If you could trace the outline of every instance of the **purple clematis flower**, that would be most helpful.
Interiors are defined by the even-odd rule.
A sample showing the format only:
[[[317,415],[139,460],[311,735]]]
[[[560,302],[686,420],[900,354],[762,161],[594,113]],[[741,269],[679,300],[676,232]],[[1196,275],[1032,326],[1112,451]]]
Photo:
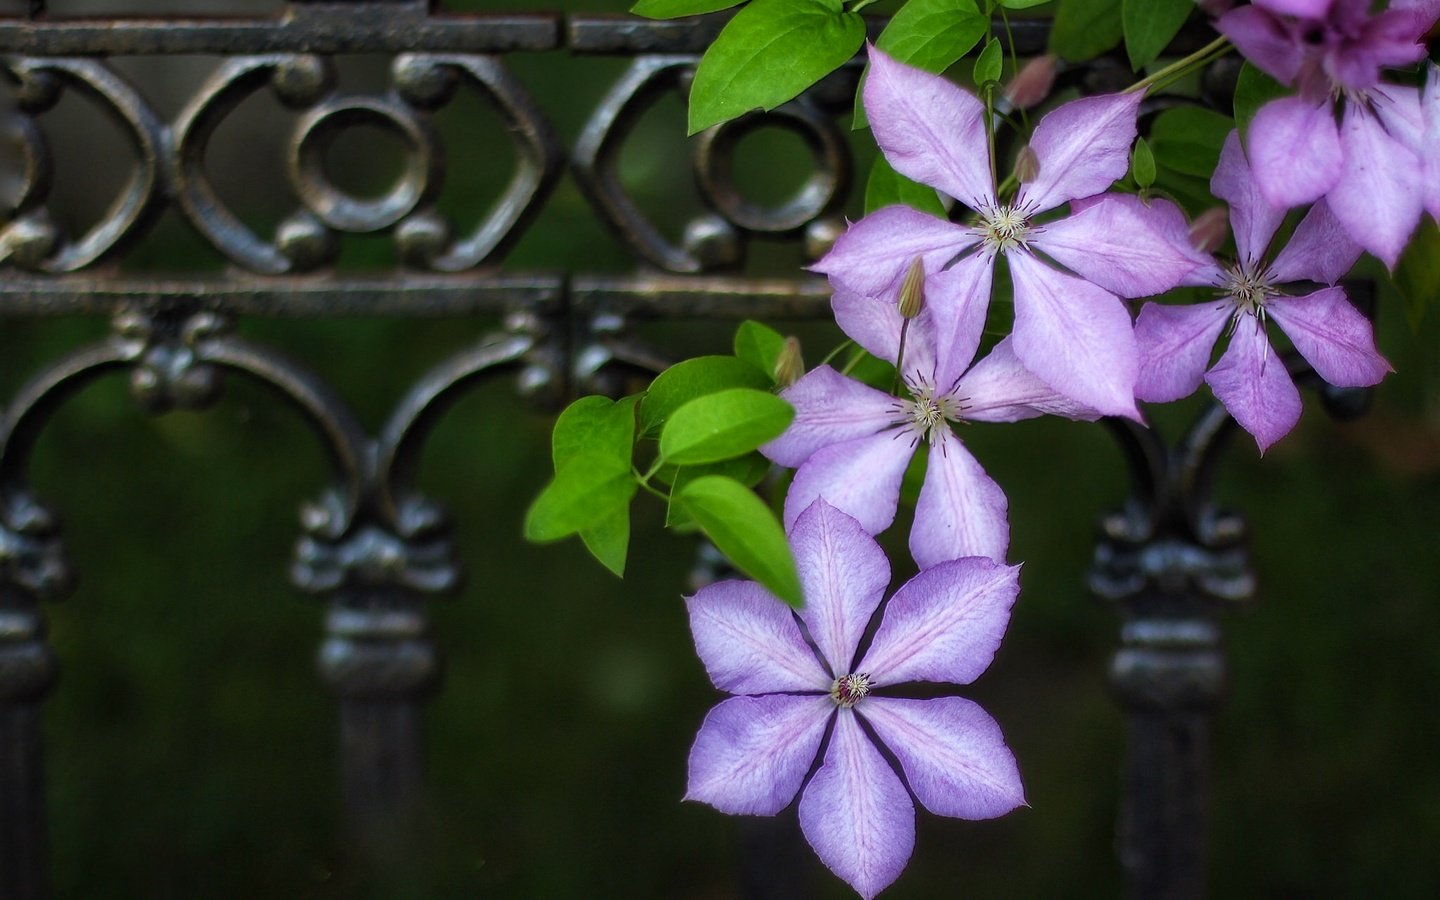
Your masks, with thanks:
[[[1422,184],[1421,195],[1425,208],[1433,218],[1440,222],[1440,67],[1432,63],[1428,65],[1426,82],[1423,92],[1414,88],[1399,86],[1385,86],[1385,95],[1374,107],[1392,136],[1411,150],[1421,162]]]
[[[1395,0],[1386,11],[1372,15],[1361,0],[1256,0],[1252,5],[1231,10],[1215,23],[1252,63],[1284,84],[1298,87],[1298,95],[1273,100],[1258,111],[1247,133],[1247,147],[1261,193],[1271,205],[1284,208],[1305,205],[1325,196],[1336,218],[1357,243],[1393,267],[1421,215],[1425,193],[1415,189],[1426,173],[1421,154],[1398,133],[1404,121],[1418,117],[1418,102],[1413,91],[1380,82],[1382,68],[1414,64],[1426,54],[1420,39],[1440,15],[1440,0]],[[1343,118],[1337,126],[1334,108],[1338,99]]]
[[[1071,217],[1037,224],[1035,218],[1072,200],[1099,194],[1127,172],[1141,94],[1097,96],[1070,102],[1049,113],[1036,127],[1022,166],[1024,181],[1013,201],[1001,201],[991,172],[983,103],[945,79],[899,63],[872,47],[863,100],[877,142],[896,171],[948,194],[979,215],[978,225],[962,226],[900,206],[885,207],[853,224],[814,269],[827,275],[837,290],[870,298],[891,298],[916,257],[923,262],[936,333],[937,385],[952,385],[968,364],[985,322],[995,257],[1005,255],[1014,284],[1014,352],[1021,362],[1052,388],[1105,414],[1138,417],[1133,394],[1137,362],[1130,315],[1118,297],[1149,296],[1172,288],[1194,265],[1163,241],[1144,207],[1102,201]],[[1071,271],[1066,272],[1040,259],[1037,250]]]
[[[1093,421],[1100,413],[1054,391],[1019,362],[1010,337],[1001,341],[987,356],[959,375],[947,376],[937,356],[933,304],[928,304],[909,324],[904,347],[901,397],[891,396],[821,365],[781,393],[797,412],[787,432],[760,449],[771,461],[798,470],[786,497],[785,520],[788,527],[820,496],[855,518],[872,535],[886,529],[896,517],[902,477],[918,444],[928,443],[928,466],[908,545],[921,568],[964,556],[982,556],[1003,562],[1009,539],[1006,497],[952,430],[951,422],[1012,422],[1049,413]],[[831,304],[841,329],[874,356],[897,365],[902,319],[895,305],[848,293],[836,293]],[[968,362],[978,349],[978,333],[970,345],[951,347]]]
[[[1296,385],[1266,339],[1265,322],[1273,319],[1320,376],[1332,385],[1360,387],[1376,384],[1392,369],[1375,347],[1371,323],[1349,303],[1343,288],[1332,285],[1352,267],[1361,252],[1324,201],[1317,202],[1298,226],[1288,244],[1268,263],[1267,249],[1286,212],[1268,205],[1249,167],[1236,132],[1230,132],[1211,184],[1212,194],[1230,203],[1230,218],[1240,259],[1230,266],[1209,259],[1187,280],[1190,284],[1215,286],[1223,292],[1220,301],[1184,306],[1145,305],[1135,324],[1141,362],[1137,396],[1142,400],[1164,402],[1187,396],[1199,386],[1202,376],[1237,422],[1254,436],[1262,452],[1291,430],[1301,414],[1301,401]],[[1296,281],[1320,282],[1332,286],[1298,297],[1287,296],[1279,286]],[[1205,374],[1213,346],[1228,322],[1232,341],[1218,363]],[[1187,238],[1182,214],[1167,203],[1176,244]]]
[[[910,681],[970,683],[988,667],[1005,631],[1018,588],[1018,569],[976,557],[949,561],[919,573],[893,595],[867,649],[860,653],[861,638],[878,609],[892,573],[884,553],[858,523],[819,499],[800,516],[789,533],[807,604],[797,616],[754,581],[725,581],[704,588],[686,600],[697,651],[715,687],[735,695],[710,710],[691,750],[686,799],[699,800],[730,814],[775,815],[800,795],[798,811],[801,829],[821,860],[865,898],[873,897],[900,876],[916,840],[913,797],[935,814],[971,819],[997,818],[1026,802],[1018,770],[997,723],[975,703],[958,697],[918,700],[876,696],[875,690]],[[805,781],[824,744],[829,732],[820,767]],[[898,760],[903,779],[886,758]]]

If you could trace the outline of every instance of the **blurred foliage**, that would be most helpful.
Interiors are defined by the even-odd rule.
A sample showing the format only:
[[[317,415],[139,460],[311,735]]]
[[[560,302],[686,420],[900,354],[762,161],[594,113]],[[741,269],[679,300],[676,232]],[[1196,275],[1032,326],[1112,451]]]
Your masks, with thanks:
[[[74,596],[49,610],[63,678],[45,713],[55,892],[59,898],[722,898],[738,896],[740,821],[682,801],[688,745],[716,695],[694,655],[680,601],[695,544],[662,532],[664,510],[639,505],[627,581],[605,575],[576,541],[539,548],[521,540],[522,511],[549,476],[548,419],[496,383],[461,402],[432,438],[423,486],[453,509],[470,582],[462,597],[431,607],[448,668],[446,690],[429,708],[431,803],[421,849],[383,873],[361,871],[336,841],[335,709],[312,672],[322,607],[294,591],[286,579],[299,505],[326,484],[325,460],[302,422],[256,386],[235,380],[215,410],[144,420],[114,378],[81,393],[52,421],[37,450],[36,488],[66,516],[65,537],[83,581]],[[1440,559],[1435,552],[1440,492],[1440,316],[1427,316],[1412,333],[1396,296],[1382,296],[1380,342],[1399,372],[1380,388],[1373,413],[1355,424],[1333,424],[1312,397],[1300,427],[1261,462],[1246,440],[1234,442],[1219,487],[1224,500],[1249,513],[1262,596],[1229,618],[1234,691],[1217,724],[1213,795],[1216,896],[1432,897],[1440,888],[1429,854],[1440,837],[1440,726],[1428,690],[1440,677]],[[1112,852],[1123,724],[1103,685],[1116,619],[1083,589],[1098,514],[1124,499],[1122,461],[1098,426],[1040,421],[967,430],[966,441],[1010,496],[1014,558],[1026,561],[1013,627],[992,669],[966,692],[997,716],[1019,757],[1031,806],[995,823],[921,817],[915,861],[886,898],[1116,896],[1121,878]],[[372,428],[413,380],[493,322],[244,321],[244,333],[286,349],[333,381]],[[506,263],[506,269],[624,270],[632,265],[567,180]],[[509,60],[570,142],[623,61],[534,53]],[[637,132],[623,169],[652,206],[688,215],[672,198],[693,189],[681,156],[659,136],[684,128],[678,103]],[[8,321],[0,338],[0,386],[8,398],[26,375],[106,329],[101,321]],[[213,256],[171,222],[132,267],[213,267]],[[452,151],[449,179],[457,210],[493,194],[504,175]],[[649,332],[680,352],[726,352],[730,333],[696,324]],[[817,360],[837,337],[827,326],[787,324]],[[757,196],[799,181],[793,164],[758,173]],[[1154,411],[1158,426],[1176,431],[1203,399]],[[821,897],[850,896],[841,884],[806,856]],[[490,146],[460,120],[450,138],[481,158]],[[757,270],[793,269],[789,250],[757,253]],[[885,537],[904,579],[904,520]],[[371,264],[362,240],[348,263]],[[566,5],[616,11],[618,2]]]

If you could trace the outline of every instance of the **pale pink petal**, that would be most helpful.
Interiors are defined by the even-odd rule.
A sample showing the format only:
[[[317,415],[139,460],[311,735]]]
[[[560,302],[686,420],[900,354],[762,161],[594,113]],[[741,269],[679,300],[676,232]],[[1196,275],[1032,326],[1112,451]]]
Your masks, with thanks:
[[[881,742],[895,754],[914,794],[925,807],[935,814],[968,819],[995,818],[1025,804],[1024,790],[1014,755],[1006,744],[999,724],[977,704],[957,696],[923,700],[870,697],[857,709],[862,717],[872,724]]]
[[[1349,303],[1342,287],[1331,287],[1300,298],[1276,297],[1266,303],[1268,313],[1287,335],[1300,353],[1326,382],[1340,387],[1366,387],[1379,383],[1393,368],[1376,350],[1372,323]]]
[[[1137,117],[1143,91],[1126,94],[1098,95],[1068,102],[1046,115],[1036,127],[1029,145],[1039,162],[1039,175],[1020,189],[1016,204],[1032,215],[1053,208],[1073,199],[1089,197],[1103,192],[1129,170],[1131,149],[1137,134]]]
[[[1229,205],[1232,229],[1241,260],[1253,270],[1257,261],[1264,257],[1268,246],[1285,215],[1285,210],[1271,205],[1262,195],[1242,147],[1236,131],[1231,131],[1225,141],[1217,168],[1211,180],[1211,192]]]
[[[1296,97],[1285,97],[1267,103],[1258,111],[1249,128],[1247,139],[1248,156],[1260,191],[1270,205],[1286,208],[1308,204],[1326,194],[1340,179],[1344,158],[1330,102],[1317,105]]]
[[[731,693],[762,693],[782,691],[827,691],[833,678],[826,673],[803,637],[790,609],[755,582],[730,580],[707,585],[685,601],[698,654],[716,688]]]
[[[1245,58],[1262,70],[1284,84],[1292,84],[1299,73],[1304,57],[1304,48],[1286,25],[1265,10],[1255,6],[1247,6],[1227,12],[1213,23],[1216,30],[1227,37]]]
[[[877,143],[893,168],[910,179],[934,187],[976,210],[995,203],[984,121],[985,107],[977,98],[942,77],[900,63],[871,46],[869,53],[869,68],[863,91],[864,106]]]
[[[797,519],[788,536],[802,585],[805,604],[800,615],[835,676],[849,673],[860,637],[880,603],[891,576],[888,559],[877,543],[862,528],[859,522],[818,498]]]
[[[876,435],[835,444],[817,451],[798,469],[786,497],[785,522],[788,529],[805,509],[819,497],[858,520],[868,533],[876,534],[888,527],[896,515],[901,479],[913,453],[916,439],[907,431],[897,428]]]
[[[979,556],[940,563],[919,573],[896,592],[885,609],[882,622],[858,669],[870,675],[871,684],[883,686],[911,681],[970,683],[987,669],[1007,627],[1011,608],[1018,594],[1018,566],[1005,566]]]
[[[1186,306],[1174,306],[1149,303],[1143,307],[1136,321],[1135,332],[1139,353],[1140,366],[1135,396],[1149,402],[1170,402],[1190,395],[1199,387],[1216,342],[1234,307],[1230,298]]]
[[[1169,202],[1158,199],[1148,206],[1134,196],[1104,196],[1070,217],[1045,224],[1030,241],[1032,245],[1082,277],[1119,296],[1129,298],[1154,295],[1172,289],[1197,268],[1211,261],[1188,243],[1188,235],[1181,246],[1172,244],[1175,221],[1161,222],[1161,218],[1179,219],[1183,228],[1183,215]]]
[[[797,468],[817,451],[833,444],[875,434],[890,427],[896,419],[898,410],[895,397],[840,374],[828,366],[819,366],[783,391],[780,396],[794,407],[796,415],[788,429],[778,438],[760,447],[760,451],[769,459],[788,468]]]
[[[962,417],[967,421],[990,422],[1012,422],[1049,414],[1077,420],[1092,421],[1100,417],[1100,413],[1057,392],[1024,367],[1015,355],[1011,338],[1006,336],[958,382],[952,394],[963,404]]]
[[[1003,562],[1009,541],[1007,510],[1008,502],[1003,492],[948,427],[935,429],[935,438],[929,449],[927,471],[918,500],[908,546],[914,559],[923,570],[944,561],[971,556],[980,556]]]
[[[822,766],[804,790],[798,808],[800,828],[822,862],[863,897],[869,900],[899,878],[913,850],[915,837],[915,813],[910,797],[895,771],[861,729],[853,713],[841,710]]]
[[[1237,423],[1254,437],[1262,453],[1292,429],[1299,418],[1302,408],[1299,393],[1282,360],[1270,346],[1261,324],[1252,316],[1243,316],[1234,330],[1229,348],[1205,379]]]
[[[1334,214],[1356,242],[1393,268],[1418,222],[1424,207],[1423,173],[1420,161],[1412,151],[1387,133],[1375,117],[1358,104],[1348,104],[1341,134],[1346,163],[1340,178],[1327,197]]]
[[[810,267],[814,271],[826,274],[834,285],[847,291],[897,302],[900,284],[916,256],[923,258],[926,272],[932,274],[980,239],[970,230],[905,206],[897,205],[882,208],[851,224],[827,255]]]
[[[935,355],[933,384],[943,389],[953,384],[970,365],[980,344],[986,319],[992,286],[993,260],[980,253],[961,260],[949,269],[938,273],[926,281],[927,307],[935,332]],[[906,374],[915,371],[926,372],[920,359],[911,364],[907,340]]]
[[[1117,297],[1086,281],[1054,270],[1025,252],[1008,253],[1014,284],[1015,322],[1013,330],[1015,353],[1027,368],[1057,391],[1104,414],[1139,418],[1133,391],[1139,366],[1130,315]]]
[[[1269,275],[1275,282],[1306,281],[1333,283],[1349,272],[1361,254],[1361,247],[1352,239],[1344,226],[1334,215],[1327,200],[1323,199],[1315,204],[1300,223],[1289,241],[1269,269]]]
[[[792,802],[815,759],[829,718],[837,705],[827,696],[766,695],[729,698],[709,711],[689,754],[687,789],[684,799],[704,802],[728,814],[774,815]]]

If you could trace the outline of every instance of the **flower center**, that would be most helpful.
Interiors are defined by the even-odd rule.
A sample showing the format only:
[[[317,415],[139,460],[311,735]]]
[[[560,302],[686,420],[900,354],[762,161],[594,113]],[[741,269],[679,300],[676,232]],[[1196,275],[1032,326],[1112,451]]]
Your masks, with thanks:
[[[1249,314],[1263,319],[1265,315],[1264,307],[1268,298],[1279,294],[1263,272],[1250,272],[1242,266],[1226,271],[1225,291],[1234,299],[1236,305],[1235,318],[1245,314]]]
[[[1031,230],[1028,217],[1020,208],[1013,206],[1000,206],[985,211],[984,244],[991,252],[1003,252],[1017,246],[1026,247]]]
[[[895,408],[899,418],[898,424],[921,440],[931,442],[936,429],[945,427],[946,420],[959,421],[963,407],[958,399],[949,394],[938,394],[936,388],[927,384],[916,386],[907,384],[912,396],[910,400],[896,399]]]
[[[869,674],[863,673],[854,673],[842,676],[835,680],[830,691],[831,698],[842,708],[852,708],[870,692]]]

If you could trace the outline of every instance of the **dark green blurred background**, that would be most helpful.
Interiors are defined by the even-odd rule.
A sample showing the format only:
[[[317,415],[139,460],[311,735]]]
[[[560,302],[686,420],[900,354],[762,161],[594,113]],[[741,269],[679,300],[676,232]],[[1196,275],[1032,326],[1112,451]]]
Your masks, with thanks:
[[[116,377],[83,393],[50,424],[36,455],[37,490],[66,516],[66,538],[82,580],[78,592],[49,611],[64,676],[46,714],[54,878],[60,898],[591,898],[725,898],[737,895],[737,822],[706,807],[682,803],[687,749],[705,712],[717,699],[692,651],[680,598],[695,545],[663,531],[657,505],[638,503],[629,577],[622,584],[589,560],[576,542],[535,548],[519,538],[523,509],[548,476],[548,419],[499,383],[476,392],[451,414],[430,441],[423,486],[454,510],[470,583],[460,598],[432,606],[449,676],[429,715],[432,805],[425,850],[405,871],[374,879],[347,864],[336,839],[335,709],[312,671],[322,608],[287,583],[298,506],[328,482],[318,443],[298,419],[254,386],[235,379],[215,410],[144,419]],[[1216,897],[1429,897],[1440,894],[1440,717],[1434,709],[1440,674],[1440,362],[1440,314],[1411,331],[1393,295],[1380,305],[1381,346],[1396,366],[1369,417],[1351,426],[1330,423],[1312,397],[1300,428],[1261,461],[1247,439],[1230,449],[1218,491],[1251,517],[1259,600],[1228,618],[1235,689],[1217,724],[1213,836]],[[966,430],[966,440],[1011,497],[1014,558],[1026,563],[1012,631],[990,672],[967,691],[1001,721],[1021,763],[1031,806],[997,822],[968,823],[921,815],[916,859],[886,898],[1115,896],[1120,880],[1112,849],[1123,726],[1103,683],[1117,622],[1083,587],[1099,514],[1124,498],[1122,461],[1098,426],[1057,422]],[[289,351],[332,380],[373,429],[415,378],[492,327],[487,321],[253,321],[240,323],[244,333]],[[265,95],[219,133],[212,159],[222,191],[263,231],[292,207],[277,176],[281,135],[240,129],[289,116]],[[635,265],[566,179],[505,265],[506,270],[628,271]],[[622,159],[626,181],[673,234],[695,210],[679,106],[670,100],[645,121]],[[444,207],[463,219],[498,195],[511,161],[488,113],[472,97],[441,116],[451,157]],[[528,53],[508,60],[570,143],[623,61]],[[7,398],[28,374],[107,328],[101,321],[7,321],[0,336],[0,384]],[[87,171],[84,139],[107,140],[78,100],[56,114],[57,201],[78,224],[100,207],[106,174]],[[740,148],[756,197],[776,196],[803,180],[806,154],[790,136],[767,134]],[[129,269],[215,269],[217,257],[170,215],[126,264]],[[213,61],[117,61],[118,67],[179,103]],[[382,184],[396,161],[366,144],[339,146],[337,181]],[[685,325],[651,335],[684,352],[725,348],[729,333]],[[348,238],[344,263],[357,269],[391,264],[384,239]],[[792,248],[756,248],[750,272],[791,273],[799,261]],[[343,70],[349,86],[383,85],[382,60],[359,60]],[[835,338],[821,325],[802,328],[812,364]],[[850,894],[807,856],[824,897]],[[903,578],[903,524],[888,537]],[[623,2],[596,0],[565,9],[619,11]],[[1156,414],[1173,428],[1196,407]]]

